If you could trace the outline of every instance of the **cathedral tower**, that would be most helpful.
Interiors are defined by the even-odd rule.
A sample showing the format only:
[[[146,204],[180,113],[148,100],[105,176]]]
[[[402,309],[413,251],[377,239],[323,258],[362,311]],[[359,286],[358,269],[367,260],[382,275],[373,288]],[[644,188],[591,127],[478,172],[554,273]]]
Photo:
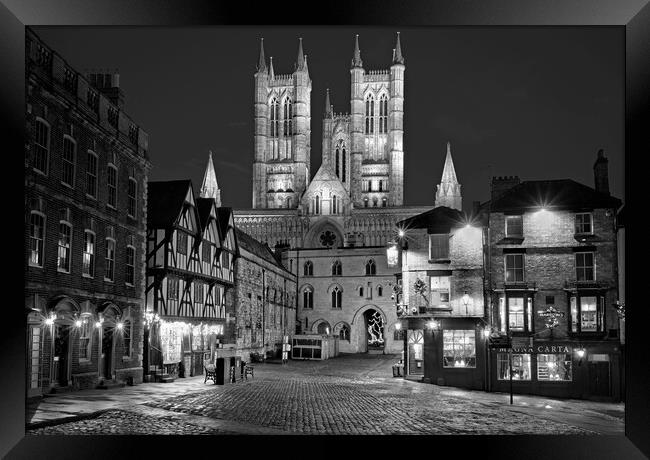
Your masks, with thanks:
[[[307,57],[304,53],[301,39],[299,39],[298,52],[293,74],[275,75],[272,57],[268,68],[265,60],[263,41],[261,42],[259,60],[255,77],[255,147],[253,167],[253,208],[297,208],[300,197],[308,184],[310,172],[310,153],[311,117],[310,96],[312,87],[307,64]]]
[[[462,205],[461,186],[457,179],[451,154],[450,142],[447,142],[447,151],[441,182],[437,187],[434,207],[444,206],[462,211]]]
[[[389,70],[364,70],[357,34],[351,68],[351,108],[350,123],[352,183],[351,195],[355,206],[360,207],[403,206],[403,121],[404,99],[404,60],[401,49],[400,37],[398,33],[392,59],[392,64]]]

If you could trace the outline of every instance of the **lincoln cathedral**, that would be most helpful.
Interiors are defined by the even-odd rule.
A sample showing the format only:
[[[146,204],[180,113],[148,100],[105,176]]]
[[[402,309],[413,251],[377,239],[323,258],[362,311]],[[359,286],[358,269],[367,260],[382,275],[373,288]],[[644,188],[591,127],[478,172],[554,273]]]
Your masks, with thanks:
[[[255,117],[252,208],[235,210],[235,221],[238,228],[281,252],[286,267],[298,277],[298,327],[304,332],[339,334],[341,352],[365,352],[373,341],[367,339],[368,328],[377,330],[376,349],[387,352],[401,351],[403,345],[394,328],[397,319],[391,293],[397,271],[386,264],[386,245],[395,239],[395,223],[431,208],[404,206],[404,172],[403,125],[405,94],[405,62],[398,32],[389,67],[373,70],[364,65],[358,34],[355,38],[350,69],[350,104],[348,112],[336,112],[332,103],[334,96],[327,90],[322,121],[323,131],[321,165],[312,178],[310,165],[311,147],[311,79],[301,38],[293,74],[276,74],[272,58],[267,61],[262,38],[254,81],[254,111]],[[435,194],[435,201],[461,209],[461,197],[448,144],[443,180]]]

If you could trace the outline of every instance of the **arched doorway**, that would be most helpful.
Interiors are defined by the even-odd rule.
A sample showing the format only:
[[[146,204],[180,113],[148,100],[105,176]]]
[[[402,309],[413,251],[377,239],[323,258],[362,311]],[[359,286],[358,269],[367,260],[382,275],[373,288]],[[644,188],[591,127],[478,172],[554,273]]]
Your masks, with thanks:
[[[364,314],[364,324],[366,333],[367,351],[371,353],[383,353],[385,345],[385,339],[384,335],[385,323],[383,316],[378,310],[372,309],[368,309]]]
[[[100,342],[99,377],[110,380],[114,379],[114,374],[115,364],[114,360],[115,330],[117,323],[122,313],[116,305],[109,303],[104,306],[100,318]]]

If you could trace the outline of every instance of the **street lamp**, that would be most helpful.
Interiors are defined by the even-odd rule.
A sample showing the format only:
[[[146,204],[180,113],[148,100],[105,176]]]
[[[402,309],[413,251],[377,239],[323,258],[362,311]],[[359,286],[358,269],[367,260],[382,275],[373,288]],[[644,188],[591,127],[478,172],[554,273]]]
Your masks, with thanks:
[[[466,316],[468,316],[468,307],[469,301],[470,299],[468,294],[467,291],[465,291],[463,296],[462,297],[462,301],[465,306],[466,310]]]
[[[397,330],[401,330],[401,326],[402,326],[400,322],[399,322],[395,324],[395,329]]]
[[[387,259],[387,263],[389,267],[394,267],[398,265],[398,259],[399,251],[398,253],[397,243],[393,241],[389,245],[386,250]]]

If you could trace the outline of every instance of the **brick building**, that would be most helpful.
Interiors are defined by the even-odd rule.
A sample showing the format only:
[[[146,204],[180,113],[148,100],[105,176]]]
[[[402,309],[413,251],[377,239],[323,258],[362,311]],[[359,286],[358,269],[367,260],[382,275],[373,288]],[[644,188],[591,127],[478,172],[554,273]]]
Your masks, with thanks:
[[[406,378],[413,378],[440,385],[450,385],[480,390],[485,388],[486,348],[484,310],[483,278],[482,225],[479,220],[462,213],[462,199],[449,148],[441,181],[436,196],[436,206],[431,210],[399,222],[401,254],[401,299],[397,299],[400,323],[404,342],[404,373]]]
[[[489,301],[489,320],[496,335],[512,336],[512,372],[514,392],[556,397],[620,399],[622,370],[618,318],[615,306],[618,296],[616,212],[622,201],[609,195],[606,159],[601,150],[594,166],[595,188],[589,187],[571,180],[519,181],[518,177],[494,178],[492,184],[492,198],[481,207],[488,217],[486,233],[486,295]],[[508,350],[495,348],[490,351],[490,383],[493,390],[508,391],[510,372]]]
[[[195,198],[191,182],[187,180],[148,183],[150,193],[147,234],[147,257],[145,366],[152,379],[167,381],[174,378],[203,374],[204,359],[213,362],[217,355],[222,357],[235,347],[233,331],[227,320],[234,318],[235,308],[233,301],[234,265],[239,253],[231,209],[221,207],[211,157],[199,197]]]
[[[234,301],[236,308],[236,322],[237,354],[245,361],[250,362],[252,355],[279,358],[287,335],[289,339],[295,334],[296,316],[296,277],[282,266],[279,254],[275,254],[267,245],[256,240],[237,228],[236,233],[240,251],[240,256],[235,263],[235,278]]]
[[[100,380],[142,380],[145,229],[147,201],[147,178],[150,167],[147,150],[149,136],[124,113],[124,95],[119,86],[119,74],[81,75],[44,43],[30,28],[26,28],[26,95],[25,194],[25,285],[27,332],[26,386],[28,397],[59,390],[94,387]]]

